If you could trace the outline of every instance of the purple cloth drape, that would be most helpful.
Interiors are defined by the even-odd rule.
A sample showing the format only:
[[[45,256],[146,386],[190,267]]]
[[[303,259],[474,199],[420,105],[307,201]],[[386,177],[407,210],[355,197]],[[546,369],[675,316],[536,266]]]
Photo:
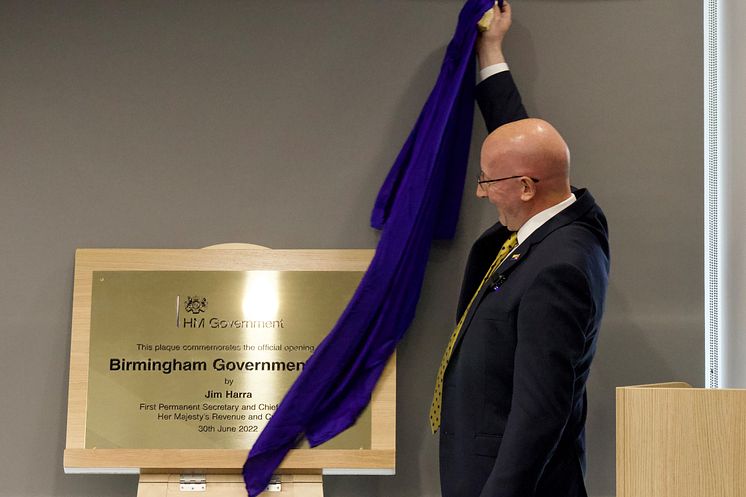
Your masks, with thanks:
[[[451,238],[455,232],[463,188],[472,130],[474,79],[474,46],[477,34],[476,24],[484,13],[495,4],[493,0],[467,0],[461,11],[454,36],[448,46],[438,79],[418,119],[381,188],[372,213],[371,225],[382,230],[374,257],[350,302],[336,324],[312,355],[254,445],[243,467],[244,478],[249,495],[253,497],[262,492],[287,453],[305,436],[313,446],[323,443],[352,425],[370,400],[371,394],[388,359],[413,319],[420,293],[431,242],[435,238]]]

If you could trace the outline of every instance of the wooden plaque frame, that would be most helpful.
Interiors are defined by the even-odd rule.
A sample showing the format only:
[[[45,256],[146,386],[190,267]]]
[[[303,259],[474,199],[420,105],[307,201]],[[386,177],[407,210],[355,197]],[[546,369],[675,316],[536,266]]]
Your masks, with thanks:
[[[85,449],[85,429],[88,400],[89,346],[93,271],[239,271],[262,270],[335,271],[364,271],[373,256],[374,250],[273,250],[251,246],[247,248],[231,244],[206,250],[134,249],[78,249],[76,254],[73,305],[67,428],[64,467],[66,473],[192,473],[227,474],[240,472],[247,454],[246,450],[223,449]],[[396,378],[395,357],[391,358],[372,397],[371,450],[295,449],[291,451],[277,470],[281,474],[395,474],[395,420]]]

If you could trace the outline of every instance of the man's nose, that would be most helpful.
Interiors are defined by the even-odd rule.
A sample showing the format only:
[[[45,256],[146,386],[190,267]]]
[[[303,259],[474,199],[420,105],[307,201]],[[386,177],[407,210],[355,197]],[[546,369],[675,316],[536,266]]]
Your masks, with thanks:
[[[477,184],[475,194],[477,198],[485,198],[487,195],[485,191],[483,189],[479,184]]]

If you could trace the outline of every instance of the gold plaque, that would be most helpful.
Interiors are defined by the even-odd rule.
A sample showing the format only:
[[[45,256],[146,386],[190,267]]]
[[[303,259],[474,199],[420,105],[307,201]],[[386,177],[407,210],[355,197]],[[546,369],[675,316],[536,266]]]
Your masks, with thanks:
[[[88,404],[85,431],[85,448],[180,449],[249,449],[318,345],[336,322],[361,280],[363,271],[93,271],[92,286]],[[321,447],[339,449],[371,449],[371,414],[368,408],[355,426]]]

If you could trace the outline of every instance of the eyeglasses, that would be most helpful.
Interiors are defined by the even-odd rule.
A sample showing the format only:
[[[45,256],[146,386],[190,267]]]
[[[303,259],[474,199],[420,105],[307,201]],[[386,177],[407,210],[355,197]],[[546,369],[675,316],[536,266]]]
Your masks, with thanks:
[[[485,179],[483,171],[477,175],[477,182],[478,186],[483,192],[487,192],[487,184],[503,181],[505,180],[526,177],[525,175],[517,175],[495,179]],[[529,177],[534,183],[538,183],[540,179]]]

